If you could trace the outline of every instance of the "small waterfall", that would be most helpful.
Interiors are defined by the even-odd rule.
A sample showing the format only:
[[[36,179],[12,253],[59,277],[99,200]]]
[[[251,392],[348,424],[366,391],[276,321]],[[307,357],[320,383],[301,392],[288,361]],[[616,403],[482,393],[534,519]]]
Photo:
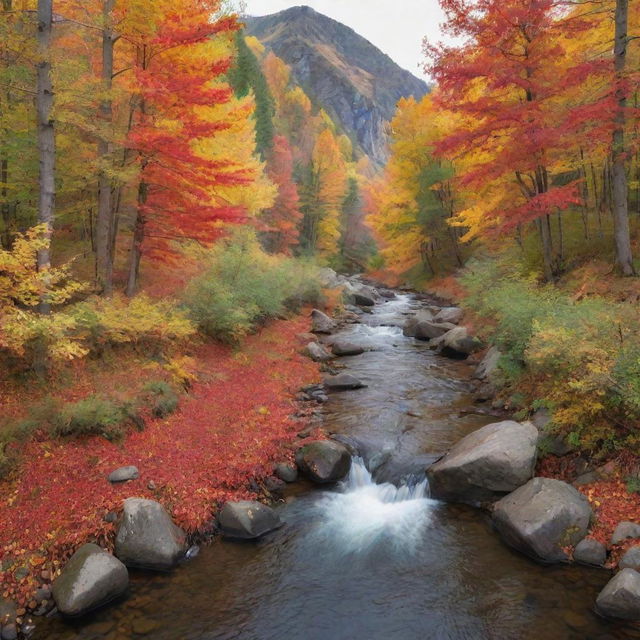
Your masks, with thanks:
[[[399,487],[389,483],[376,484],[361,458],[354,458],[348,478],[342,483],[339,492],[326,494],[318,504],[320,519],[320,534],[335,545],[335,549],[340,553],[362,552],[374,547],[411,552],[420,541],[437,502],[429,499],[428,484],[426,478],[418,482],[405,484]]]

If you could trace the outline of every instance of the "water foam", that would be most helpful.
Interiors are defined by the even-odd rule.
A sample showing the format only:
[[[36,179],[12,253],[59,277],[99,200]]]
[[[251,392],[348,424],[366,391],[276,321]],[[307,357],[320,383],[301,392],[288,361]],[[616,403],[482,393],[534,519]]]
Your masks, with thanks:
[[[419,482],[406,484],[399,487],[389,483],[376,484],[361,458],[354,458],[349,476],[342,484],[339,492],[326,494],[317,506],[321,520],[319,533],[336,544],[336,549],[344,553],[358,553],[373,547],[384,546],[394,550],[411,552],[421,540],[425,529],[429,522],[431,514],[437,503],[428,497],[428,486],[426,478]]]

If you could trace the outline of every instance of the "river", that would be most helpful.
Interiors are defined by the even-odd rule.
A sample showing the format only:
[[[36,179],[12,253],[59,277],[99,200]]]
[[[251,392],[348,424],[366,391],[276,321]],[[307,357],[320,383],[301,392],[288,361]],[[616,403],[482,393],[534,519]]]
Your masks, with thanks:
[[[445,504],[429,499],[422,482],[426,465],[463,436],[493,419],[471,413],[470,364],[438,357],[423,343],[404,337],[400,328],[406,316],[422,304],[406,294],[379,304],[357,324],[350,325],[339,334],[371,348],[362,355],[341,359],[348,371],[368,384],[366,389],[332,394],[324,410],[324,428],[341,438],[360,443],[374,477],[356,460],[350,478],[340,487],[316,488],[302,482],[288,488],[278,512],[287,525],[256,544],[219,541],[203,548],[197,557],[166,576],[132,571],[130,597],[80,620],[68,622],[55,618],[39,622],[34,638],[52,640],[121,640],[147,637],[156,640],[446,640],[535,640],[640,638],[638,626],[603,621],[592,612],[596,596],[610,576],[606,571],[577,566],[543,567],[505,547],[492,530],[489,517],[474,508]],[[388,482],[407,486],[399,490]]]

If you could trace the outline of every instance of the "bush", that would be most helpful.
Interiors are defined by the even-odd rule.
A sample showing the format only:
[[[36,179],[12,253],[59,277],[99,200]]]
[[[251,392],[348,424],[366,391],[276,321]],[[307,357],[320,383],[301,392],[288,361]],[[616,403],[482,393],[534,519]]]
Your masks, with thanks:
[[[129,345],[142,346],[146,349],[158,350],[170,344],[183,341],[193,335],[196,329],[185,312],[177,308],[172,302],[164,300],[153,300],[143,293],[132,299],[116,296],[110,298],[94,297],[87,301],[74,305],[68,312],[75,324],[76,329],[90,350],[99,353],[107,346]]]
[[[543,404],[551,409],[554,429],[582,448],[606,454],[622,447],[636,447],[640,442],[640,345],[635,310],[628,305],[618,304],[596,297],[575,301],[557,289],[546,286],[537,286],[534,282],[511,270],[497,259],[483,263],[474,263],[462,279],[470,294],[467,302],[479,313],[492,319],[496,325],[491,339],[505,354],[499,366],[506,392],[524,394],[525,407]]]
[[[316,268],[308,262],[268,254],[263,251],[254,233],[247,230],[240,230],[218,244],[207,256],[208,265],[203,275],[193,281],[186,292],[185,302],[192,318],[206,335],[230,343],[236,342],[266,320],[281,315],[286,309],[297,309],[301,304],[314,302],[320,294],[320,286]]]
[[[175,412],[179,404],[179,400],[178,396],[168,383],[161,381],[148,383],[144,388],[150,395],[152,414],[156,417],[163,418]]]
[[[65,405],[53,421],[52,435],[59,436],[88,436],[99,435],[111,441],[120,439],[124,434],[126,425],[130,422],[129,408],[117,404],[110,400],[99,396],[91,396],[75,403]]]

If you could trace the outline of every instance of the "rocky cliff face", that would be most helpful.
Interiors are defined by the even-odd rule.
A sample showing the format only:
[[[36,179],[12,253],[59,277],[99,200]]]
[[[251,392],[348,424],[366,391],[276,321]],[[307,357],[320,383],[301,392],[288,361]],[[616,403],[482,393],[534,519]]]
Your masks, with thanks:
[[[295,7],[272,15],[247,19],[247,32],[255,36],[292,67],[294,80],[305,89],[309,96],[325,109],[352,139],[359,151],[366,154],[378,165],[383,165],[387,157],[387,137],[385,125],[393,116],[397,102],[401,97],[415,96],[418,100],[428,92],[427,84],[399,66],[367,40],[349,28],[307,7]]]

